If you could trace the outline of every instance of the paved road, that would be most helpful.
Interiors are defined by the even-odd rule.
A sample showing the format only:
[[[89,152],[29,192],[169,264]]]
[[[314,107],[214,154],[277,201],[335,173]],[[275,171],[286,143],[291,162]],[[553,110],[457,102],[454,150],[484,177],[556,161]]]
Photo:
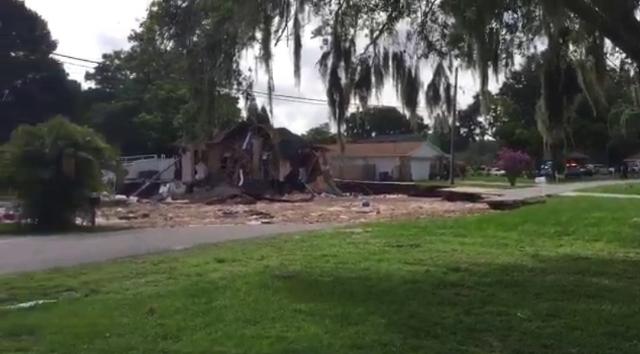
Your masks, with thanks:
[[[96,234],[82,234],[41,237],[20,237],[0,238],[0,274],[34,271],[104,261],[126,257],[190,248],[198,245],[218,243],[226,241],[266,237],[282,234],[319,230],[334,227],[330,225],[239,225],[235,226],[220,226],[166,229],[133,230]],[[528,188],[508,190],[496,190],[496,193],[503,194],[491,197],[505,200],[524,199],[567,193],[586,188],[627,183],[639,183],[639,181],[599,181],[540,186]]]
[[[331,225],[245,225],[158,229],[133,230],[94,234],[73,234],[61,236],[32,236],[0,238],[0,274],[28,272],[104,261],[126,257],[191,248],[198,245],[218,243],[226,241],[268,237],[283,234],[328,229]]]

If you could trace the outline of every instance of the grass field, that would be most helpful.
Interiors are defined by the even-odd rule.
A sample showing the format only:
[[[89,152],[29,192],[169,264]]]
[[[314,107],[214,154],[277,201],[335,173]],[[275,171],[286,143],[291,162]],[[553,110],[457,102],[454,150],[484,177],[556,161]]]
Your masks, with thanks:
[[[598,193],[616,194],[629,195],[640,195],[640,183],[634,183],[632,184],[615,185],[611,186],[601,187],[584,190],[585,192]]]
[[[509,184],[506,177],[494,176],[469,176],[462,181],[465,182],[481,182],[492,183]],[[524,185],[533,185],[534,181],[530,179],[524,178],[518,178],[517,184]]]
[[[0,224],[0,237],[1,235],[10,234],[14,234],[18,232],[19,230],[20,229],[16,226],[11,224]]]
[[[38,299],[60,299],[56,302],[25,310],[0,310],[0,352],[59,353],[462,353],[640,353],[640,220],[637,213],[640,201],[581,198],[557,198],[548,203],[516,211],[457,219],[431,220],[373,225],[303,236],[287,236],[270,240],[238,242],[166,255],[146,257],[52,272],[0,277],[0,306]]]

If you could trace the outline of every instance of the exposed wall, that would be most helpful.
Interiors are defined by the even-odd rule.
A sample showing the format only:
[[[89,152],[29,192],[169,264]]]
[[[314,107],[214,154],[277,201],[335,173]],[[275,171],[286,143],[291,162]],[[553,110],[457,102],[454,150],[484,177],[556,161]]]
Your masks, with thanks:
[[[389,173],[395,179],[399,177],[399,169],[400,163],[399,158],[393,157],[362,158],[344,157],[344,162],[340,156],[334,156],[331,160],[331,168],[333,176],[337,178],[353,180],[379,180],[380,173]]]
[[[182,183],[190,183],[194,181],[194,169],[195,167],[193,150],[190,149],[183,153],[181,162],[182,168]]]
[[[386,172],[395,178],[399,177],[398,176],[398,171],[400,164],[399,158],[391,157],[380,157],[376,158],[369,158],[365,159],[368,163],[376,166],[377,175],[379,175]]]

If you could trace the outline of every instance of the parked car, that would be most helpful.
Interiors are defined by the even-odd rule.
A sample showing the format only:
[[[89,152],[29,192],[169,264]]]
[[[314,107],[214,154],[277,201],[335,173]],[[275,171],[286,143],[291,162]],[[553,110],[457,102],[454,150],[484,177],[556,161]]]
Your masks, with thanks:
[[[581,176],[588,177],[593,177],[594,175],[594,170],[587,165],[583,165],[579,167],[580,173]]]
[[[606,165],[599,164],[589,164],[588,163],[587,168],[591,171],[592,175],[606,175],[610,174],[610,172]]]
[[[537,177],[553,178],[554,177],[553,166],[553,162],[549,160],[542,162],[537,172]]]
[[[503,170],[498,168],[493,168],[489,171],[489,175],[492,176],[498,177],[502,177],[506,175],[506,171]]]
[[[490,170],[492,170],[488,167],[483,165],[476,168],[473,173],[477,176],[489,176],[490,174]]]
[[[584,166],[579,165],[575,163],[567,163],[565,166],[565,178],[579,178],[583,176],[584,176],[586,170]]]

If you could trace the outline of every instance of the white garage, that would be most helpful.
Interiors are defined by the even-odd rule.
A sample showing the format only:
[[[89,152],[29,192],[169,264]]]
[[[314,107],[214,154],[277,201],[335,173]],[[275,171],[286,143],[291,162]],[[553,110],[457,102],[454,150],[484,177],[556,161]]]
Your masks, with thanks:
[[[416,158],[411,160],[411,166],[412,180],[419,181],[426,180],[430,180],[431,166],[432,162],[428,159],[420,159]]]
[[[448,157],[440,149],[425,140],[421,139],[417,141],[365,141],[346,144],[344,153],[340,153],[339,145],[326,146],[329,152],[328,156],[330,160],[333,177],[350,180],[385,181],[389,180],[398,181],[415,181],[428,180],[436,173],[442,169],[442,163]]]

